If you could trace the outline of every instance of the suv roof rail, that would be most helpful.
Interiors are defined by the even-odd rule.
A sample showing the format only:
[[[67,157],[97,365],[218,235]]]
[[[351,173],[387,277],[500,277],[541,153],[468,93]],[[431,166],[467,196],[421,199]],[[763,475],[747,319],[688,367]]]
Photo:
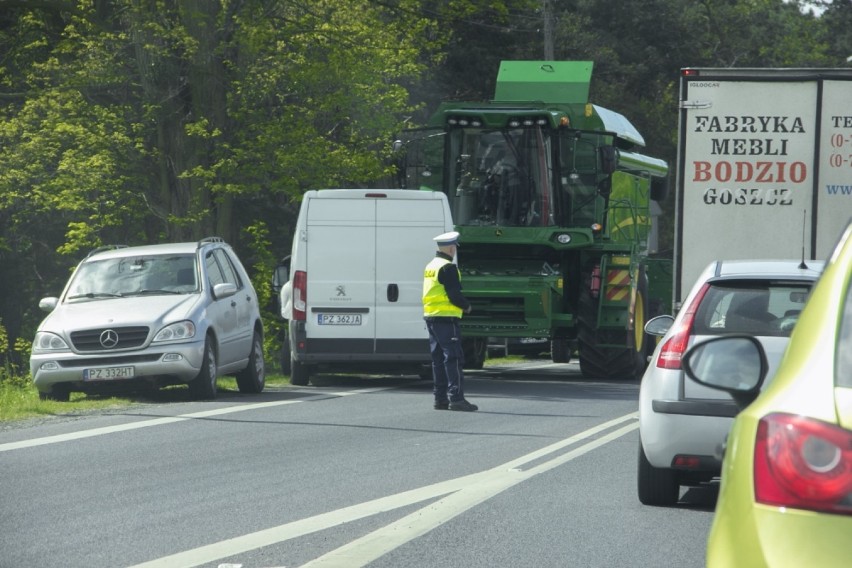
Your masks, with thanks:
[[[124,248],[128,248],[128,245],[118,244],[112,245],[106,245],[98,247],[92,250],[87,254],[86,258],[90,257],[101,252],[118,249]]]
[[[206,237],[201,239],[198,243],[199,249],[203,244],[214,243],[226,243],[225,239],[221,237],[215,236]]]

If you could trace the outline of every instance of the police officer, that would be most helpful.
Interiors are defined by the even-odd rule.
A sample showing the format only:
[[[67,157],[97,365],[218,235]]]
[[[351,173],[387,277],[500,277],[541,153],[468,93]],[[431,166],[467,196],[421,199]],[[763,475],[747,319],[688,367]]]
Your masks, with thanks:
[[[433,238],[439,248],[435,257],[425,268],[423,291],[424,318],[428,328],[432,361],[434,404],[435,410],[474,411],[478,410],[477,406],[467,401],[464,396],[464,379],[462,370],[464,359],[459,322],[463,314],[472,312],[470,302],[462,295],[459,269],[452,261],[457,251],[459,232],[452,231]]]

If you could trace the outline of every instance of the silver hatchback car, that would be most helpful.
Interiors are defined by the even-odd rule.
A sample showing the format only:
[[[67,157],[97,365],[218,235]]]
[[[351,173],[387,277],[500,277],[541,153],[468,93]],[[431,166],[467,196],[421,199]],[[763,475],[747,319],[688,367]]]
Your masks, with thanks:
[[[231,247],[217,236],[193,242],[130,247],[118,245],[95,249],[77,266],[60,297],[44,297],[38,306],[50,314],[42,321],[35,336],[30,361],[31,375],[42,399],[67,401],[72,390],[96,394],[187,383],[194,398],[215,399],[217,376],[235,373],[240,392],[260,393],[265,385],[262,324],[257,296],[248,275]]]
[[[767,382],[772,377],[787,345],[789,337],[810,290],[825,266],[822,261],[774,260],[714,261],[705,268],[690,291],[676,317],[660,316],[648,321],[645,327],[647,333],[661,337],[640,384],[639,411],[640,435],[637,478],[639,499],[643,504],[664,506],[675,504],[679,498],[681,485],[695,485],[712,480],[721,473],[721,460],[717,451],[731,427],[737,408],[729,394],[700,385],[686,377],[680,363],[683,354],[691,346],[715,336],[734,333],[748,333],[757,337],[766,351],[769,367]]]

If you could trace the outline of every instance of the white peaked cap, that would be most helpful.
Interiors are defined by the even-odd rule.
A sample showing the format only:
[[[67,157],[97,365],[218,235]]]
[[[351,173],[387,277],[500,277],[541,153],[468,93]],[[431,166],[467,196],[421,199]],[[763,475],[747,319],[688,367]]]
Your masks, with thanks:
[[[437,244],[439,246],[447,246],[457,244],[460,234],[454,230],[450,232],[444,233],[433,238],[433,239]]]

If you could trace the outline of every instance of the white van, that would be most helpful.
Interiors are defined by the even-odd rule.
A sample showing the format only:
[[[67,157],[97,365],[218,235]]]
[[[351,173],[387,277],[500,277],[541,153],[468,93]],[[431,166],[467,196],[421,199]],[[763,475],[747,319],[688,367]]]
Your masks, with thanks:
[[[428,337],[422,310],[422,271],[437,250],[432,237],[454,229],[446,196],[440,192],[409,190],[326,189],[309,191],[304,194],[294,236],[291,255],[277,271],[278,281],[283,283],[281,298],[282,317],[289,321],[289,331],[284,340],[282,361],[285,373],[289,371],[292,385],[305,385],[317,371],[414,373],[431,377]]]

